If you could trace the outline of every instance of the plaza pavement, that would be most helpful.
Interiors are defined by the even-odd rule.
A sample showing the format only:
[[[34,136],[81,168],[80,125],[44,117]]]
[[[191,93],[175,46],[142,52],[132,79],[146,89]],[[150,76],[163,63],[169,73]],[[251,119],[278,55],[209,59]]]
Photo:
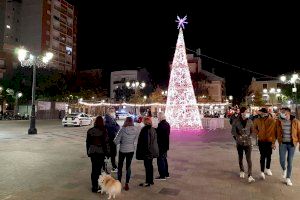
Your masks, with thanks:
[[[272,167],[273,176],[263,181],[258,178],[259,170],[259,152],[255,146],[252,157],[253,163],[253,175],[257,182],[250,184],[244,179],[240,179],[238,175],[239,171],[236,150],[228,129],[223,130],[206,131],[199,134],[189,135],[182,135],[172,134],[171,139],[171,148],[169,152],[169,165],[171,178],[166,181],[155,181],[154,187],[146,188],[141,188],[137,185],[145,180],[143,163],[134,159],[132,165],[132,178],[130,184],[130,192],[123,191],[117,199],[167,200],[171,199],[182,200],[230,200],[258,199],[265,200],[280,200],[284,199],[295,200],[300,198],[300,155],[298,151],[295,155],[293,174],[294,187],[289,187],[282,183],[277,149],[273,154]],[[82,200],[107,199],[107,195],[93,194],[90,190],[90,174],[91,164],[89,159],[86,155],[85,144],[85,138],[88,127],[62,127],[59,120],[52,120],[47,121],[37,121],[38,135],[27,135],[29,121],[0,121],[0,200]],[[155,175],[157,175],[156,160],[154,166]]]

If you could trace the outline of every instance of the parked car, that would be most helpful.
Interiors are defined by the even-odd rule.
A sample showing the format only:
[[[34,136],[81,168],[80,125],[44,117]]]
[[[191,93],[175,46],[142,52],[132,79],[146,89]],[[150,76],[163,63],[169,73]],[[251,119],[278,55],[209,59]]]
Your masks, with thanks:
[[[122,119],[126,119],[126,118],[131,116],[128,112],[124,111],[116,111],[116,119],[119,119],[117,120]]]
[[[62,125],[65,126],[77,126],[92,125],[93,123],[93,119],[86,114],[84,113],[72,113],[70,114],[69,114],[62,119]]]
[[[143,120],[143,116],[142,115],[132,114],[131,117],[133,118],[134,122],[141,123]]]

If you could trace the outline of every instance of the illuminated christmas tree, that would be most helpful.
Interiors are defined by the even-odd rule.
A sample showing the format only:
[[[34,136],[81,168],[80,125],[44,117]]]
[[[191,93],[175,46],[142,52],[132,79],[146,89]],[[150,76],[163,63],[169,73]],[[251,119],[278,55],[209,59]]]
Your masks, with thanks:
[[[183,34],[184,25],[187,24],[185,15],[184,19],[177,18],[179,33],[172,65],[170,78],[169,83],[167,102],[166,109],[166,117],[170,124],[172,129],[183,130],[193,130],[202,129],[202,123],[200,117],[199,111],[196,100],[192,83],[189,69],[186,55],[186,51],[184,39]]]

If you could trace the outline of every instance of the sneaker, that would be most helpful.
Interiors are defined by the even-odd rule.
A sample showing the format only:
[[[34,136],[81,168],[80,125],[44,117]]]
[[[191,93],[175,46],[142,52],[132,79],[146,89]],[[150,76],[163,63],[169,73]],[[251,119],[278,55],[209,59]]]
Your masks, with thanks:
[[[248,182],[250,183],[255,182],[255,179],[251,176],[248,177]]]
[[[168,175],[165,177],[168,179],[171,177]]]
[[[260,177],[264,180],[265,180],[265,176],[264,172],[261,172]]]
[[[291,178],[287,178],[286,180],[286,184],[289,186],[292,186],[293,185],[290,179]]]
[[[272,176],[272,173],[270,169],[266,169],[265,172],[268,176]]]
[[[167,179],[159,176],[154,179],[156,180],[161,180],[165,181]]]
[[[129,190],[129,185],[126,183],[124,187],[124,190],[127,191]]]
[[[244,172],[240,172],[240,178],[245,178],[245,173]]]
[[[111,172],[114,173],[118,172],[118,169],[116,168],[112,168]]]
[[[283,179],[286,179],[287,174],[287,170],[283,170],[283,174],[282,175]]]

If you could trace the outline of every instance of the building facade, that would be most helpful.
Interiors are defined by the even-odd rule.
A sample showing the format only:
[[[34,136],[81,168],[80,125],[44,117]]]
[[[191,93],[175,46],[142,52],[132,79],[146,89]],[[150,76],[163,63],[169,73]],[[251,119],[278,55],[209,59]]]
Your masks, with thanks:
[[[145,82],[146,83],[146,87],[150,87],[149,84],[149,75],[148,71],[144,68],[140,68],[142,69],[132,70],[127,70],[115,71],[111,72],[110,83],[110,98],[114,98],[115,96],[114,90],[118,88],[119,87],[125,86],[126,82],[128,81],[132,82],[133,81]]]
[[[40,55],[47,51],[51,51],[54,55],[53,60],[49,63],[49,67],[64,71],[75,71],[77,63],[77,11],[74,5],[71,4],[64,0],[0,0],[0,52],[6,52],[2,55],[14,54],[15,49],[18,47],[23,46],[35,55]],[[7,58],[2,56],[0,58],[1,62],[8,63]],[[13,66],[5,64],[6,68],[12,68]],[[1,69],[0,73],[5,70]]]
[[[20,39],[21,31],[20,33],[21,25],[21,10],[22,0],[0,0],[0,79],[4,77],[4,73],[12,72],[13,66],[17,66],[18,62],[14,57],[14,49],[20,45]]]
[[[281,84],[280,80],[258,80],[254,78],[253,78],[250,85],[248,89],[248,94],[246,98],[246,102],[247,100],[248,104],[251,104],[255,96],[255,94],[258,94],[262,96],[262,100],[263,100],[265,104],[270,105],[277,105],[281,103],[281,94],[282,82]]]

